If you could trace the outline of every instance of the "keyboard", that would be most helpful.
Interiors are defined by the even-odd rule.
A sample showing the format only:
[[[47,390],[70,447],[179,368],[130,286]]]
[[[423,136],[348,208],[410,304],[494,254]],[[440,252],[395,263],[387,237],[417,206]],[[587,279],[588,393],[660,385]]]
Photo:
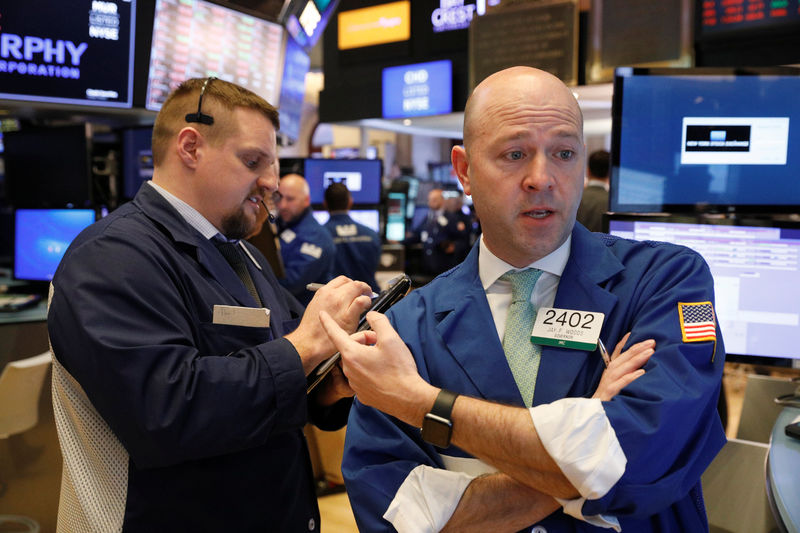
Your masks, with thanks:
[[[38,294],[0,294],[0,312],[16,311],[35,306],[42,300],[42,296]]]

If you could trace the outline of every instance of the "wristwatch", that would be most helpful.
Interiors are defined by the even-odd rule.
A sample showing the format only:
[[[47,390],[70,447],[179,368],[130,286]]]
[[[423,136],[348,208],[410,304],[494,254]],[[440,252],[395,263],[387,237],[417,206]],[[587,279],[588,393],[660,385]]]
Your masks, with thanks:
[[[454,403],[459,394],[443,389],[441,389],[430,412],[424,416],[421,435],[423,440],[440,448],[447,448],[450,444],[452,432],[452,422],[450,418]]]

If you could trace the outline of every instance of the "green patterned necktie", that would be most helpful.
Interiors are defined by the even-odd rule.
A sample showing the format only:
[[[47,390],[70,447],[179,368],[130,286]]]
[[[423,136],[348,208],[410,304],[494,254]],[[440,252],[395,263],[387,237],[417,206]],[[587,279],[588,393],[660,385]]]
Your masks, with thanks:
[[[526,407],[531,407],[537,374],[540,361],[541,347],[531,342],[531,332],[536,315],[536,311],[530,300],[533,289],[542,272],[538,269],[532,268],[519,271],[509,270],[498,279],[512,283],[512,299],[507,316],[503,340],[503,347],[510,367]]]

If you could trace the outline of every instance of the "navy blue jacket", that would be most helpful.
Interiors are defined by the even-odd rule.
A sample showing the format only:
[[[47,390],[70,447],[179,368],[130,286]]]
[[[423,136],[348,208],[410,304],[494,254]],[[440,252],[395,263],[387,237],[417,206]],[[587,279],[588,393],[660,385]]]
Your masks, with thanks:
[[[80,385],[96,409],[128,452],[128,465],[108,465],[109,471],[128,473],[123,532],[307,531],[320,525],[312,472],[302,428],[309,418],[305,375],[296,349],[281,336],[295,328],[303,309],[278,283],[263,256],[250,244],[245,245],[264,271],[246,261],[262,300],[272,313],[269,328],[212,324],[213,305],[255,306],[254,301],[220,252],[173,209],[149,184],[144,184],[135,198],[81,233],[68,249],[53,280],[54,294],[48,316],[48,329],[56,359]],[[348,405],[336,405],[345,411],[332,414],[330,429],[342,424]]]
[[[334,275],[344,275],[352,279],[367,282],[373,290],[379,293],[380,289],[375,278],[381,251],[381,242],[378,234],[366,226],[355,221],[346,213],[332,214],[324,226],[329,232],[336,248],[334,267]]]
[[[333,271],[336,249],[329,233],[314,218],[311,209],[307,208],[302,214],[295,219],[287,223],[279,220],[279,233],[281,249],[281,255],[285,270],[285,277],[279,281],[285,287],[303,304],[307,305],[313,297],[313,292],[307,291],[306,286],[310,283],[326,283],[334,277]]]
[[[589,232],[578,223],[572,233],[571,253],[560,282],[553,307],[605,313],[600,337],[610,349],[630,330],[629,345],[652,337],[657,349],[645,366],[646,373],[603,406],[626,457],[628,466],[620,480],[601,498],[584,502],[583,516],[606,514],[618,517],[623,532],[708,532],[699,478],[726,441],[717,410],[725,353],[718,325],[715,341],[683,342],[677,303],[714,302],[712,277],[703,257],[688,248],[664,243],[637,242]],[[413,354],[421,376],[430,383],[458,393],[521,407],[523,402],[505,356],[478,273],[478,243],[463,263],[413,292],[386,313]],[[392,531],[393,527],[381,517],[409,472],[420,464],[444,468],[443,456],[472,457],[454,445],[443,451],[421,440],[420,431],[356,401],[349,420],[342,472],[360,531]],[[605,366],[598,352],[543,346],[536,382],[534,406],[568,397],[592,397]],[[539,523],[548,533],[607,531],[566,515],[559,510]]]

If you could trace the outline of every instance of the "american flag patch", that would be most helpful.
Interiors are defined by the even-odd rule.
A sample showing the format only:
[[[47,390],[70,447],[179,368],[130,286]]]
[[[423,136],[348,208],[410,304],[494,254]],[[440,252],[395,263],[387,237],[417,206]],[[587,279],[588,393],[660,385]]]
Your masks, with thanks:
[[[716,341],[716,325],[714,311],[711,302],[686,303],[678,302],[678,308],[683,341],[685,342]]]

